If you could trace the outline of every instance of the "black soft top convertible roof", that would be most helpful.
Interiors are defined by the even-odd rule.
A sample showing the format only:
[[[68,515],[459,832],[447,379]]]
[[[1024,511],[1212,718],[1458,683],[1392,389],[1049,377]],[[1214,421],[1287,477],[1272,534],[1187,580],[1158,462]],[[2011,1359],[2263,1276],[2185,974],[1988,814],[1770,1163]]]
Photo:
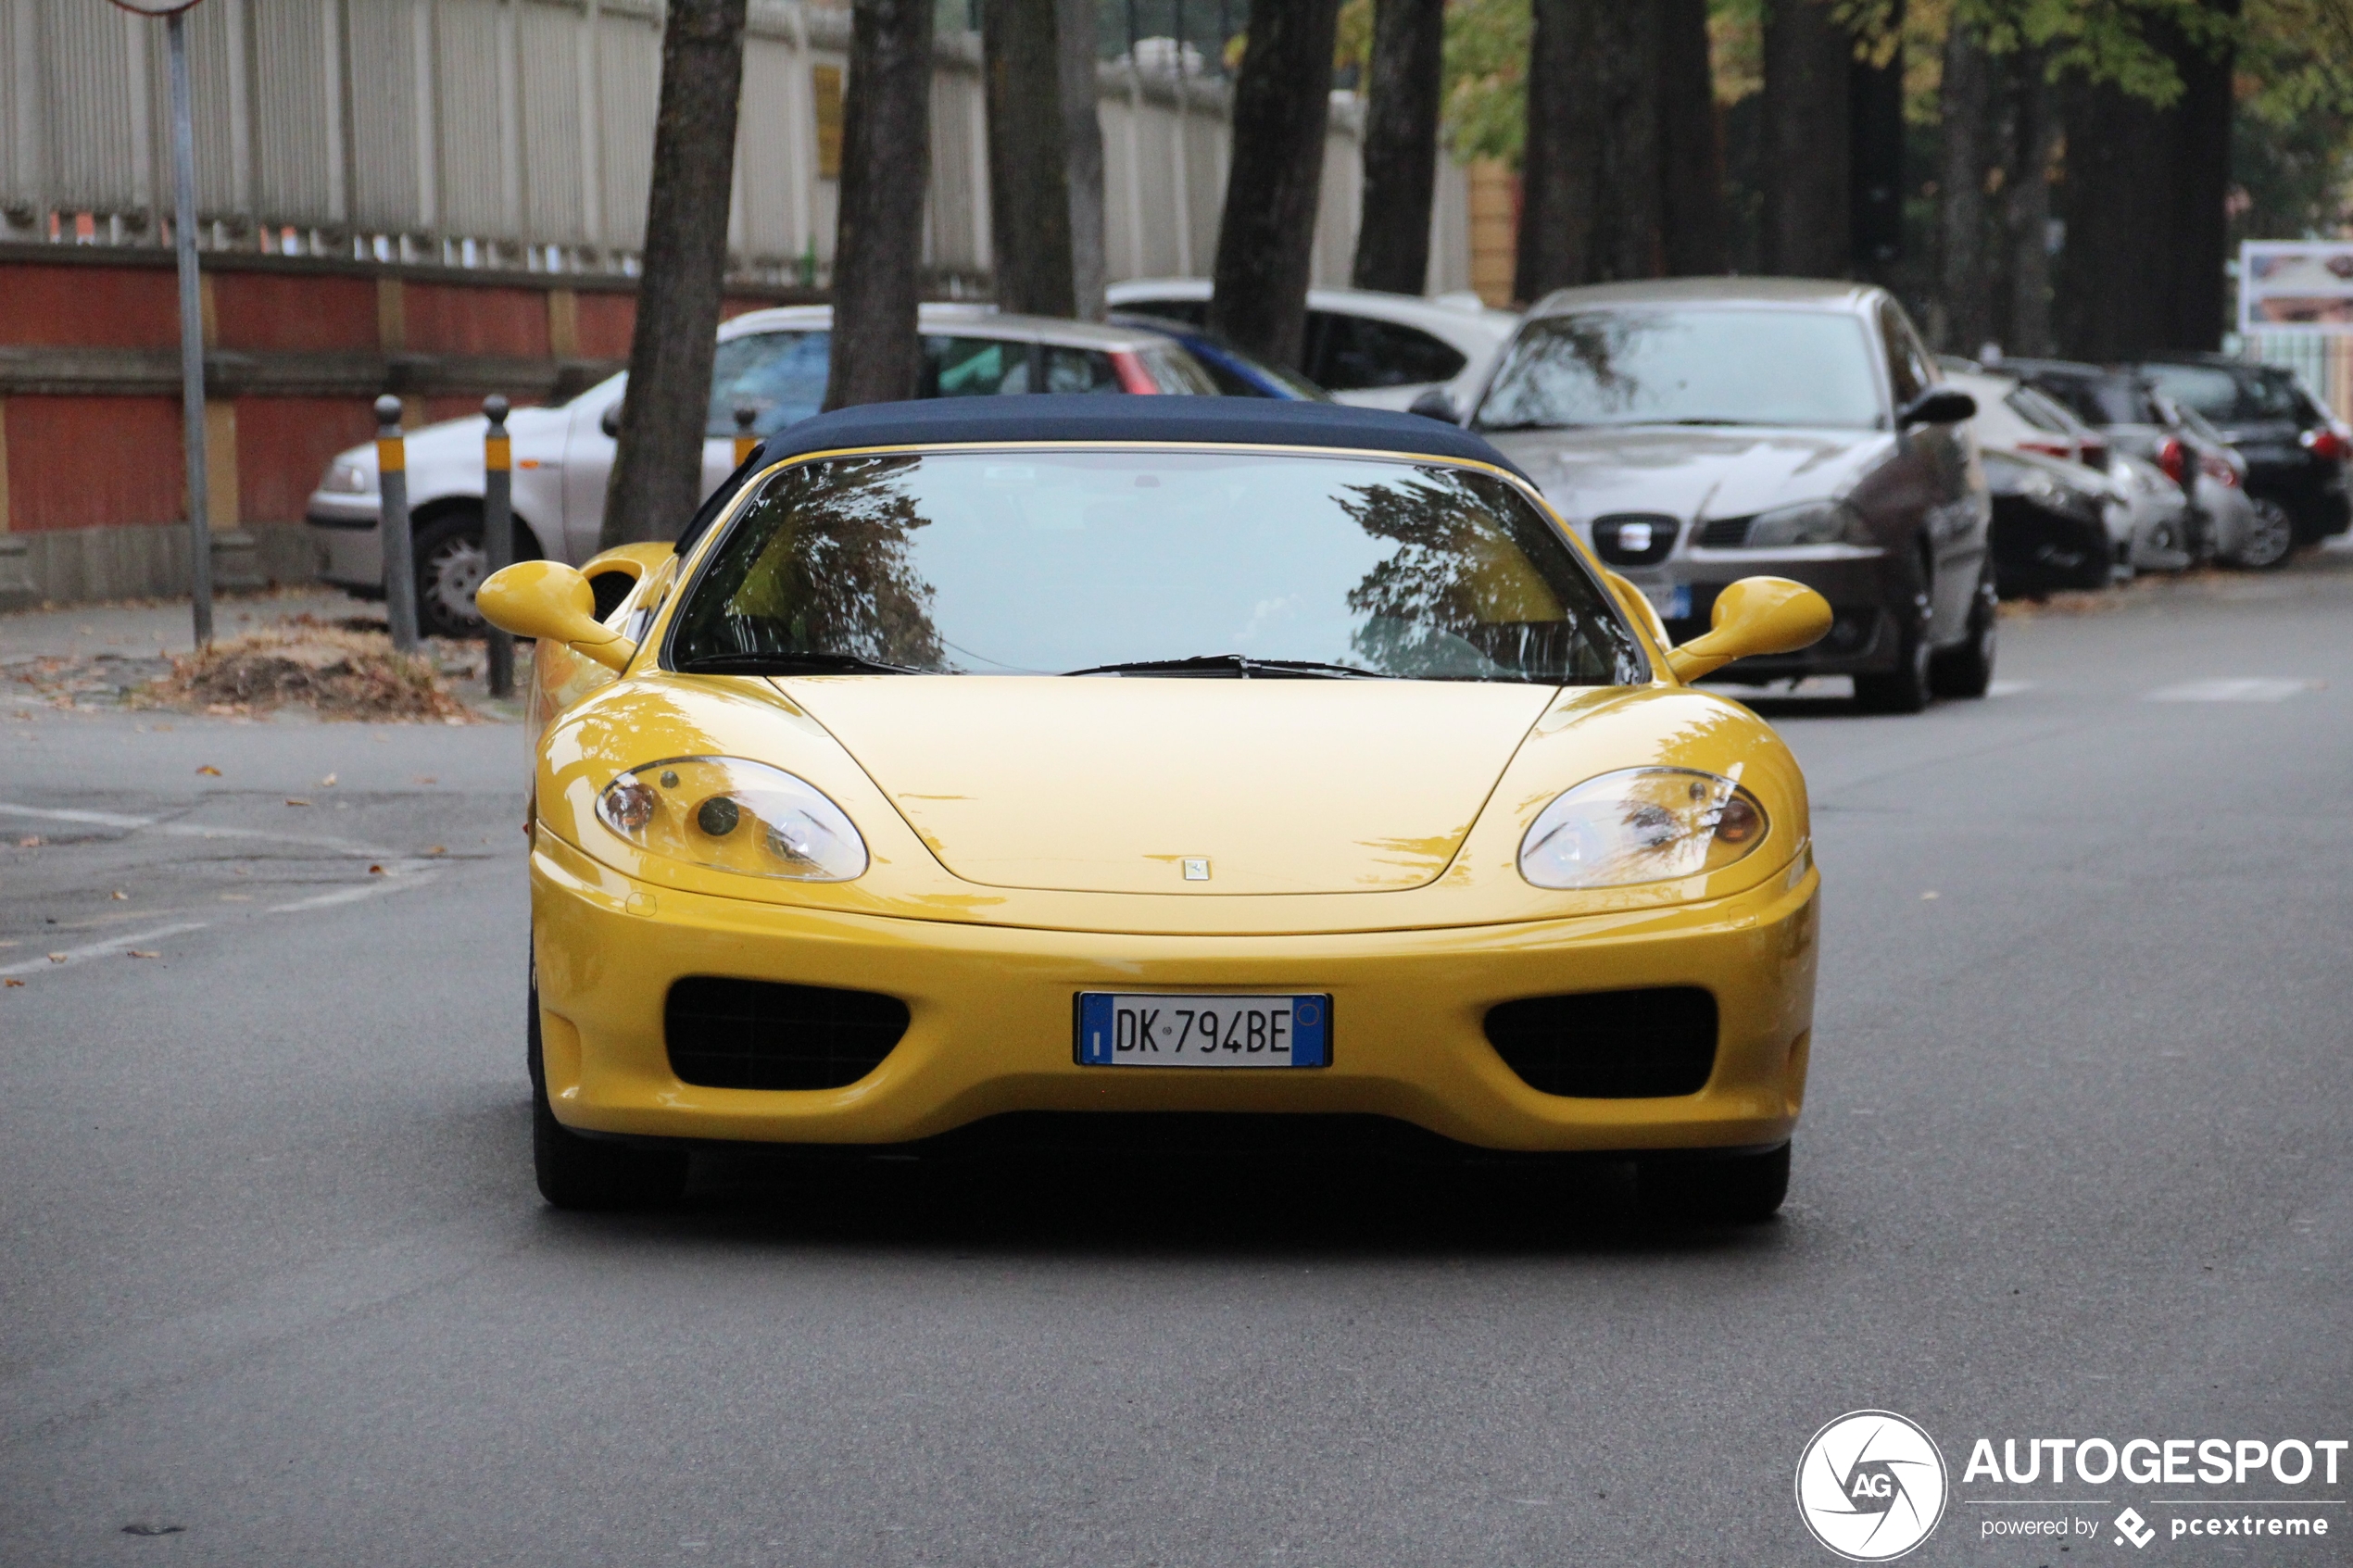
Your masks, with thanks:
[[[805,419],[766,438],[745,463],[705,502],[680,535],[678,552],[686,554],[751,476],[775,462],[817,452],[878,446],[1020,442],[1171,442],[1240,445],[1288,445],[1456,458],[1487,463],[1526,478],[1517,466],[1480,437],[1450,423],[1410,414],[1342,405],[1256,398],[1167,395],[1033,395],[933,399],[859,406]]]

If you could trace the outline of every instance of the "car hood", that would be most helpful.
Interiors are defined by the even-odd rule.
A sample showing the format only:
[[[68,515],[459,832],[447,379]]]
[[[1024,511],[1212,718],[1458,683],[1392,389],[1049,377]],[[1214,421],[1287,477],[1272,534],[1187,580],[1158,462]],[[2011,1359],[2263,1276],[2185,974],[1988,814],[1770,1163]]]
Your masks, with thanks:
[[[426,425],[405,433],[405,456],[411,468],[426,460],[470,460],[478,465],[482,461],[487,420],[483,415],[472,415]],[[560,436],[570,416],[561,406],[513,409],[506,421],[510,441],[520,443],[544,436]],[[376,447],[372,441],[343,450],[332,460],[335,463],[356,465],[370,472],[375,471]]]
[[[1429,884],[1446,869],[1529,731],[1558,693],[1552,686],[1371,680],[1006,677],[940,680],[827,677],[774,683],[846,748],[946,868],[966,882],[1000,887],[1076,892],[1228,895],[1396,891]],[[1206,880],[1187,880],[1187,859],[1207,861]]]
[[[1579,524],[1613,512],[1653,512],[1690,520],[1749,516],[1781,506],[1838,496],[1893,449],[1893,437],[1882,432],[1783,427],[1705,427],[1620,426],[1489,433],[1488,439],[1524,469],[1565,517]]]

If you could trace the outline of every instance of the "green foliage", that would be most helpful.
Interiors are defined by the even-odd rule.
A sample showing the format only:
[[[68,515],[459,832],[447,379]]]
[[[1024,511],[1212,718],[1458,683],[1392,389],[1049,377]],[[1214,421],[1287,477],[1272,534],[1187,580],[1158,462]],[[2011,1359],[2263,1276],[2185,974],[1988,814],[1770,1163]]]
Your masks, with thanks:
[[[1449,0],[1445,21],[1443,119],[1445,139],[1457,160],[1498,159],[1516,169],[1520,161],[1526,118],[1526,77],[1532,26],[1530,0]]]

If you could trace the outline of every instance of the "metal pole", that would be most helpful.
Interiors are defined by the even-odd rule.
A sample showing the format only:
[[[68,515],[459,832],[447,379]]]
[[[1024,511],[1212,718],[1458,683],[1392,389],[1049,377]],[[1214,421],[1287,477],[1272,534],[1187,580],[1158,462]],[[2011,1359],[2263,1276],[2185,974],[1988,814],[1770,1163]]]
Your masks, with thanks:
[[[379,424],[377,444],[380,475],[381,522],[380,531],[387,620],[393,645],[401,653],[414,653],[418,646],[416,578],[405,474],[405,445],[399,424],[403,408],[398,397],[387,394],[375,401],[374,409]]]
[[[204,375],[204,350],[200,282],[195,242],[196,220],[192,116],[184,13],[175,12],[167,17],[167,29],[175,184],[175,247],[177,256],[187,503],[189,519],[194,640],[199,649],[208,646],[213,639],[213,598]]]
[[[759,446],[761,438],[755,433],[752,428],[758,418],[758,409],[750,405],[739,405],[732,411],[736,429],[733,448],[736,467],[740,468]]]
[[[506,422],[510,405],[505,396],[494,394],[484,399],[482,408],[488,421],[485,436],[485,478],[483,544],[485,557],[485,577],[512,563],[511,451]],[[511,633],[489,624],[486,635],[487,684],[491,696],[505,697],[512,694],[514,680],[514,645]]]

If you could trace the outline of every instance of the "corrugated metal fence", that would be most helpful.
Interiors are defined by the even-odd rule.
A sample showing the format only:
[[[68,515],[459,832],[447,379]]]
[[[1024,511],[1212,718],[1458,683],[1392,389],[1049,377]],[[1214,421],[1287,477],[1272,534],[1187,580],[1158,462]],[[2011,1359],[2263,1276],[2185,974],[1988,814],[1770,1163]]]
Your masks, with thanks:
[[[206,0],[190,16],[200,209],[205,245],[547,270],[630,270],[641,244],[660,68],[659,0]],[[0,237],[159,245],[170,200],[162,26],[97,0],[0,0]],[[738,276],[823,283],[830,263],[836,196],[823,145],[847,63],[848,11],[793,0],[751,0],[732,222],[732,267]],[[1228,150],[1225,84],[1121,62],[1101,68],[1111,278],[1206,273],[1214,254]],[[974,34],[952,34],[937,50],[925,263],[942,287],[980,290],[990,268],[984,119]],[[1357,104],[1336,97],[1316,235],[1315,282],[1346,282],[1361,190]],[[1469,286],[1467,198],[1463,171],[1442,159],[1430,291]]]

